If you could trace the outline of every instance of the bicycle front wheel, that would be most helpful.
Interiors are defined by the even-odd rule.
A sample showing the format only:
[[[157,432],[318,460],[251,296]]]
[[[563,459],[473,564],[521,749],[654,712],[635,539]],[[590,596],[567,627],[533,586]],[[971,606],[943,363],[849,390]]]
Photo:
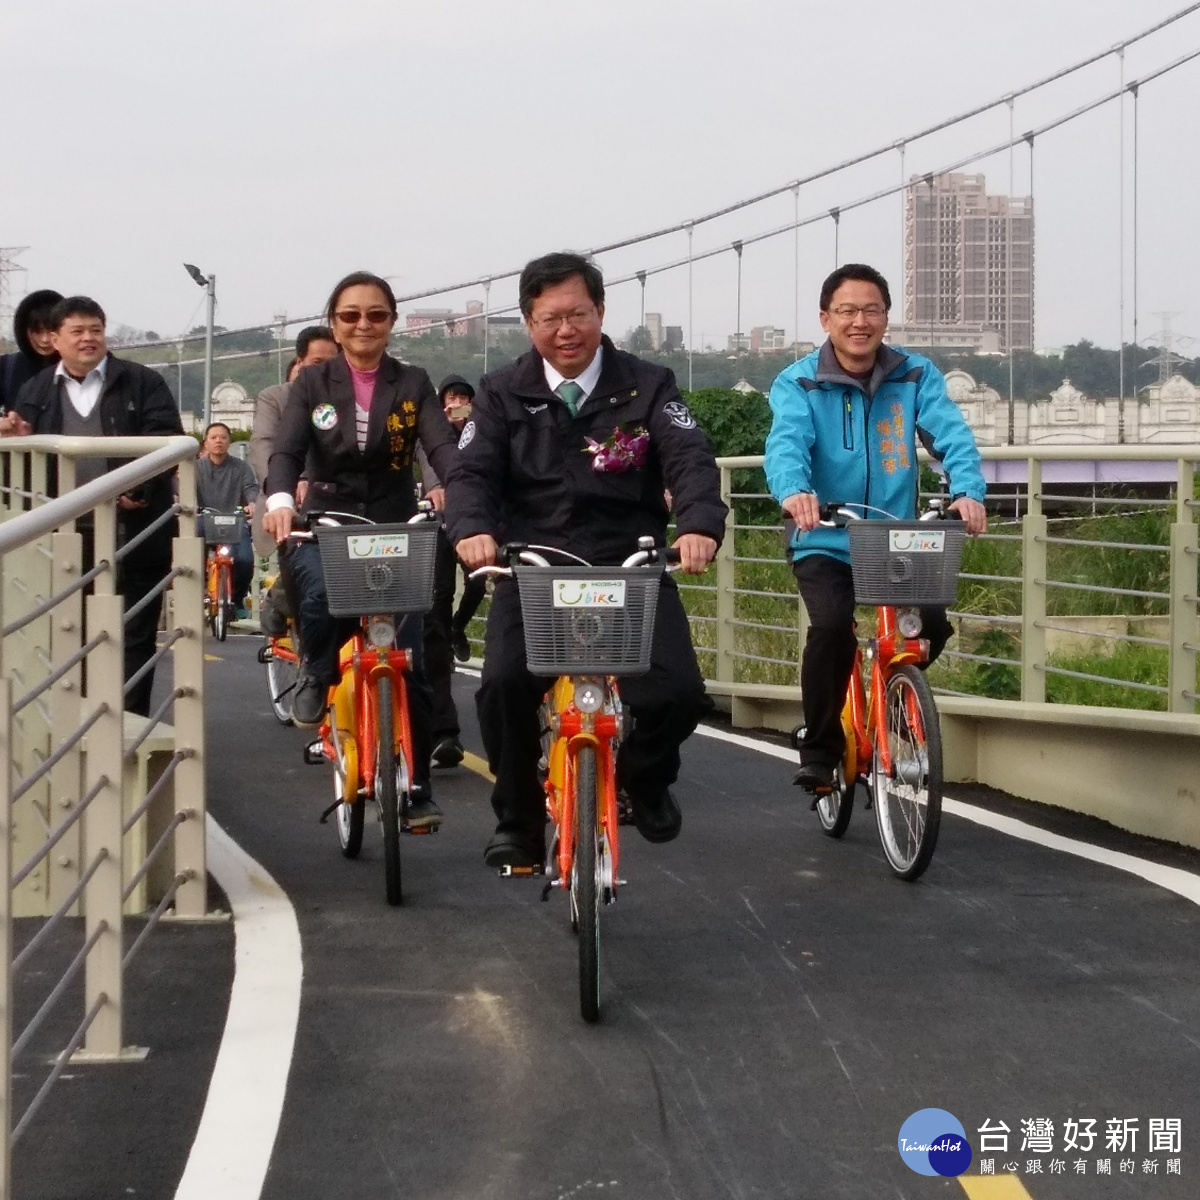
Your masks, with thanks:
[[[402,902],[402,881],[400,851],[400,805],[402,801],[402,790],[407,791],[407,777],[403,789],[398,786],[399,776],[408,772],[397,758],[394,735],[392,679],[382,675],[376,685],[377,699],[375,797],[380,809],[384,846],[385,878],[387,904],[395,906]]]
[[[891,761],[891,772],[884,771],[878,747],[872,764],[871,781],[877,824],[882,847],[891,869],[903,880],[915,880],[926,870],[934,852],[939,831],[942,801],[942,753],[939,722],[932,691],[924,675],[915,665],[905,664],[896,668],[887,683],[882,714],[876,732],[877,738],[886,739]]]
[[[575,769],[576,811],[575,850],[571,884],[572,907],[578,930],[580,1001],[582,1017],[589,1022],[599,1020],[600,984],[599,972],[600,942],[601,862],[597,808],[597,775],[595,750],[590,746],[578,750]]]
[[[225,641],[227,632],[231,608],[229,596],[231,591],[229,571],[219,567],[217,575],[216,603],[215,607],[213,631],[218,641]]]
[[[284,725],[291,725],[293,697],[298,671],[298,665],[294,643],[288,639],[277,639],[272,643],[267,661],[267,680],[272,710],[277,720]]]

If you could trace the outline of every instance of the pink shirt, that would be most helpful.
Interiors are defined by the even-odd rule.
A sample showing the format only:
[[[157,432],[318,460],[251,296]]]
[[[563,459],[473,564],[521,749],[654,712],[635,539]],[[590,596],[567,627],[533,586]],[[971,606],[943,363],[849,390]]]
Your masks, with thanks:
[[[367,437],[369,411],[378,372],[378,367],[368,371],[361,371],[346,363],[351,375],[356,405],[356,441],[360,451],[365,449]]]

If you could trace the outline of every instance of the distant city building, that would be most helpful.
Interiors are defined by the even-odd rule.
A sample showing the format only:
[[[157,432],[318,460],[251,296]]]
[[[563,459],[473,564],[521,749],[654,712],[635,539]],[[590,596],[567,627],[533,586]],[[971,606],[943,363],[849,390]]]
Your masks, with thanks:
[[[982,325],[934,326],[913,326],[902,324],[889,325],[884,341],[918,351],[934,349],[939,351],[1000,355],[1000,335],[995,329],[985,329]]]
[[[404,332],[411,336],[431,335],[449,337],[479,336],[482,328],[483,303],[471,300],[465,307],[465,312],[457,312],[451,309],[430,309],[414,310],[406,315]]]
[[[211,396],[211,421],[224,423],[232,429],[252,429],[256,401],[248,395],[247,390],[239,383],[227,379],[214,387]],[[197,416],[197,429],[202,421],[202,416]]]
[[[996,331],[1000,351],[1034,348],[1034,232],[1032,198],[988,195],[983,174],[952,173],[927,177],[913,177],[905,194],[905,281],[904,328],[913,329],[955,329]]]
[[[682,350],[684,345],[682,326],[666,326],[662,348],[666,351]]]
[[[779,327],[771,326],[760,326],[752,328],[750,332],[750,348],[752,352],[761,354],[779,352],[787,349],[787,344],[785,330]]]
[[[662,348],[664,340],[664,329],[661,313],[646,312],[645,317],[645,327],[649,335],[651,349],[656,351]]]
[[[736,333],[727,336],[727,353],[740,353],[749,352],[751,347],[751,340],[748,334],[740,333]]]

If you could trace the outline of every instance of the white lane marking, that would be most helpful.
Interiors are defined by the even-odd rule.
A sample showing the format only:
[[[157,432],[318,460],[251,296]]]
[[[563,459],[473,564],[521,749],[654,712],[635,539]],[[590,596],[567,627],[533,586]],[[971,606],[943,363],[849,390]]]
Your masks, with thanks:
[[[1008,835],[1130,873],[1200,905],[1200,875],[1050,832],[1014,818],[994,813],[973,805],[944,796],[943,811]],[[785,760],[793,764],[798,762],[795,750],[701,725],[695,732],[699,734]]]
[[[197,1134],[175,1196],[176,1200],[259,1200],[280,1121],[297,1028],[302,978],[301,942],[295,912],[285,893],[262,866],[242,850],[209,814],[207,821],[208,867],[228,897],[233,911],[235,935],[235,969],[226,1023]]]

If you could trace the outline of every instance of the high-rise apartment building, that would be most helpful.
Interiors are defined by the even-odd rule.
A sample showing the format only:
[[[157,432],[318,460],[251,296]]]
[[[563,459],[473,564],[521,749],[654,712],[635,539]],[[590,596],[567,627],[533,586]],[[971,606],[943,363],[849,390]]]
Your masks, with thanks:
[[[953,173],[912,179],[906,192],[904,321],[907,344],[920,345],[920,330],[929,330],[931,343],[939,329],[995,330],[1002,354],[1011,349],[1034,349],[1034,262],[1032,197],[987,195],[984,175]]]

